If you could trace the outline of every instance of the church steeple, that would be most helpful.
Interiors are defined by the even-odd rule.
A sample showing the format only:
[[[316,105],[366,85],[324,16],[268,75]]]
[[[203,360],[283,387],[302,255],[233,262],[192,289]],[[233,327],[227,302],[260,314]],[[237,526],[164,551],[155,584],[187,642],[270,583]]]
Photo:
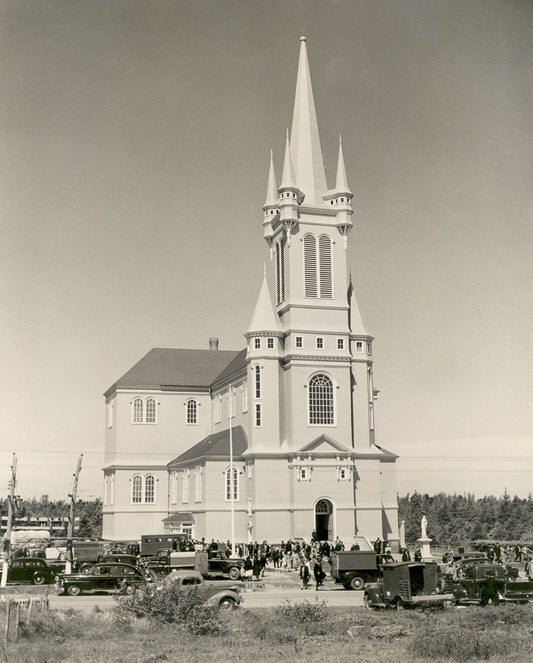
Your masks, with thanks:
[[[353,226],[351,218],[353,211],[351,203],[353,195],[349,188],[347,181],[341,138],[339,135],[339,146],[337,170],[337,175],[335,189],[328,191],[324,197],[324,200],[329,202],[335,212],[337,229],[343,238],[345,248],[347,248],[347,236]]]
[[[291,149],[294,172],[298,186],[305,196],[306,203],[312,205],[323,205],[322,197],[327,192],[327,187],[313,93],[306,47],[306,38],[301,36],[299,61],[295,99],[291,135]]]
[[[290,144],[288,132],[287,133],[282,178],[279,190],[279,200],[280,220],[287,236],[287,245],[290,245],[291,233],[296,226],[298,221],[299,215],[298,207],[303,201],[304,195],[297,185],[295,178],[292,161]]]
[[[270,163],[268,180],[265,204],[264,203],[263,210],[266,211],[271,208],[277,208],[278,200],[277,187],[276,182],[276,178],[274,169],[273,156],[273,152],[271,149],[270,156]]]

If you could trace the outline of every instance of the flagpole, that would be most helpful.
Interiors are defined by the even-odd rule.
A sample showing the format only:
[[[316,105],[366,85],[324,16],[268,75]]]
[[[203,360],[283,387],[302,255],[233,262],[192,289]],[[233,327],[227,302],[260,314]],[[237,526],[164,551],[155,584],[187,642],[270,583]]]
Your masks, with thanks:
[[[235,520],[234,501],[235,479],[235,475],[233,463],[233,446],[232,423],[232,407],[233,403],[232,396],[232,386],[230,385],[228,393],[229,436],[230,450],[230,489],[231,519],[231,535],[232,557],[236,557],[235,536]]]

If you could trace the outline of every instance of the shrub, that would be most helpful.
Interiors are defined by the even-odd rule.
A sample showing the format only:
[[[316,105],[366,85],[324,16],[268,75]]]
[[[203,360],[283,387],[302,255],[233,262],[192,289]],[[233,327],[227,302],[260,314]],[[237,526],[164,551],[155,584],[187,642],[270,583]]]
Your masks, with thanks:
[[[116,607],[118,620],[124,623],[125,617],[129,616],[152,619],[159,622],[180,624],[196,635],[216,635],[222,632],[224,624],[224,619],[218,608],[205,604],[206,594],[204,590],[198,587],[180,588],[177,583],[169,582],[148,584],[138,589],[132,595],[122,594],[116,596]]]

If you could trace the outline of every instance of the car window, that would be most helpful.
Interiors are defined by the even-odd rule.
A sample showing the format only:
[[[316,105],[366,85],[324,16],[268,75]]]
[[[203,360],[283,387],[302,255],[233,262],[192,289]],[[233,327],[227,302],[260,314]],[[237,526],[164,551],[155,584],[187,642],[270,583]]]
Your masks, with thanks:
[[[108,575],[109,573],[109,567],[100,567],[98,571],[98,574],[101,575]]]
[[[188,578],[184,578],[182,581],[182,585],[196,585],[201,584],[201,580],[198,578],[194,577],[190,577]]]
[[[23,563],[20,561],[16,561],[12,563],[12,568],[16,569],[23,568]]]
[[[119,575],[119,576],[124,574],[123,567],[117,566],[112,566],[111,568],[110,566],[110,571],[111,575]]]

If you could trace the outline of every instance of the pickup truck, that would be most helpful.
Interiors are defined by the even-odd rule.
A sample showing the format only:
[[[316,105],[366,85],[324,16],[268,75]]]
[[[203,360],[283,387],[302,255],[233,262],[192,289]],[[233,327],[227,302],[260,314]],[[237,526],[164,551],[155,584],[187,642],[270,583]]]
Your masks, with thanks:
[[[242,601],[241,589],[238,583],[227,581],[215,581],[205,580],[199,572],[191,570],[174,570],[164,580],[165,583],[177,583],[180,589],[183,588],[189,589],[195,587],[205,592],[205,603],[223,609],[231,610],[240,605]]]
[[[233,580],[237,580],[241,578],[244,568],[244,560],[239,558],[227,558],[223,552],[173,552],[161,550],[157,555],[145,561],[146,568],[158,577],[168,575],[171,571],[181,569],[188,569],[197,571],[206,578],[221,576],[226,576]]]
[[[360,590],[363,589],[366,582],[375,582],[381,577],[383,565],[394,561],[391,555],[383,554],[379,554],[373,551],[360,550],[358,551],[334,551],[332,554],[332,567],[331,572],[332,578],[337,582],[341,582],[346,589]]]

